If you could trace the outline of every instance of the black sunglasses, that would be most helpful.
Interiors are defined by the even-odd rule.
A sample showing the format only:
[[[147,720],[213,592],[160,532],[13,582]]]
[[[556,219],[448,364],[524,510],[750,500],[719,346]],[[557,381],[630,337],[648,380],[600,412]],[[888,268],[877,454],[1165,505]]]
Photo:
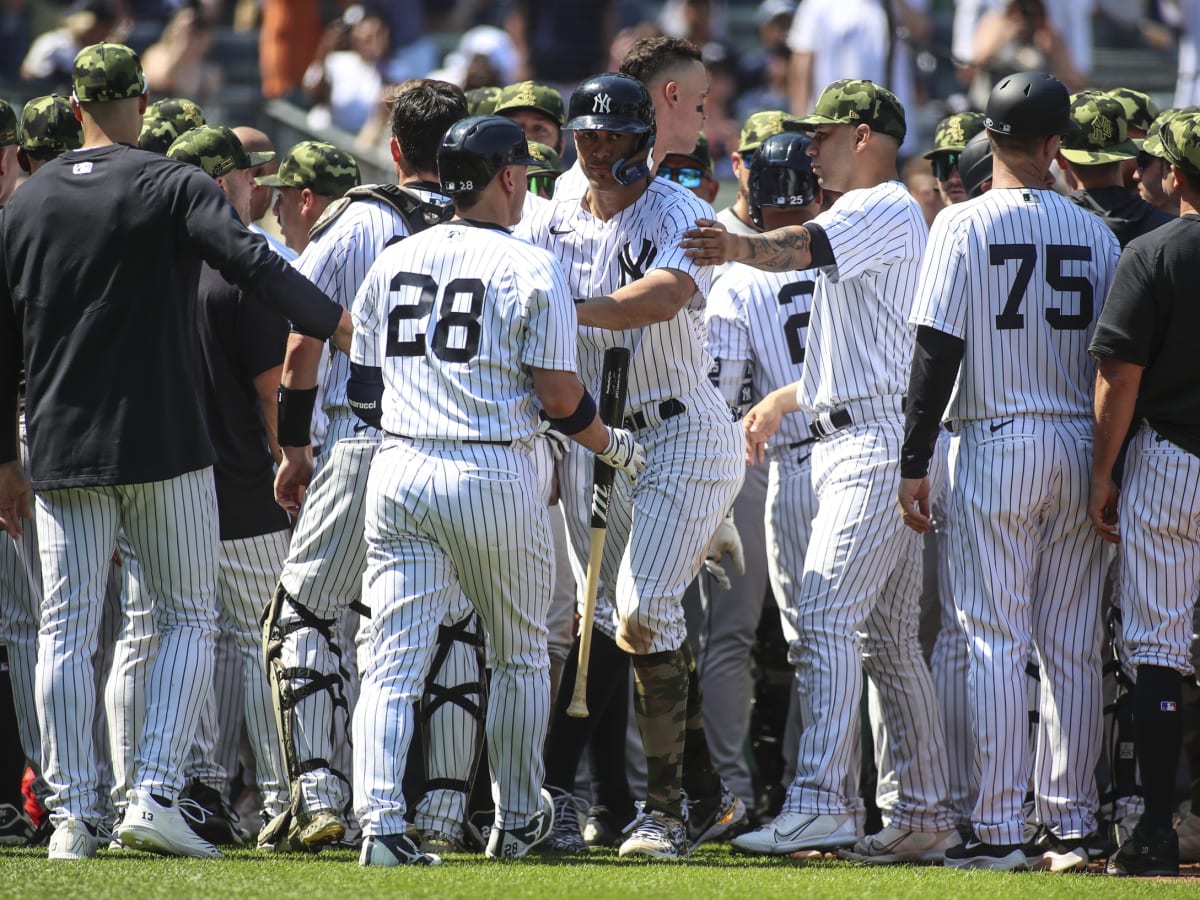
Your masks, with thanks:
[[[682,186],[689,189],[694,189],[700,186],[705,173],[702,169],[694,167],[672,167],[660,166],[657,171],[658,177],[677,182]]]
[[[1157,160],[1159,158],[1140,150],[1136,158],[1136,166],[1138,171],[1140,172]]]
[[[957,168],[961,156],[961,152],[947,152],[934,157],[931,161],[932,169],[934,176],[940,181],[944,181],[950,178],[953,170]]]
[[[740,151],[740,158],[743,166],[748,169],[752,166],[756,151],[757,150]]]

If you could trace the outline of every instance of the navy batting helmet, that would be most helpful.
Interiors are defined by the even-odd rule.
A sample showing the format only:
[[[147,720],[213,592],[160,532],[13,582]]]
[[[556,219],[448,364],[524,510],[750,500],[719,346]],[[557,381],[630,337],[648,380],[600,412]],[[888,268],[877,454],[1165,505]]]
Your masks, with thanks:
[[[972,138],[966,145],[959,158],[958,169],[963,186],[969,198],[981,196],[983,182],[992,178],[993,170],[993,158],[991,145],[986,132],[985,130]]]
[[[562,130],[604,131],[642,135],[629,157],[636,158],[653,146],[656,131],[653,101],[644,85],[637,78],[617,73],[605,73],[590,77],[582,82],[571,96],[567,121]],[[613,166],[614,177],[622,184],[631,184],[649,176],[649,169],[644,161],[627,164],[624,158]]]
[[[1053,76],[1044,72],[1028,71],[1008,76],[996,84],[990,93],[986,108],[984,123],[987,129],[997,133],[1023,137],[1060,135],[1079,130],[1070,113],[1070,95],[1065,85]]]
[[[752,220],[757,227],[763,228],[761,207],[778,207],[807,206],[815,200],[818,189],[818,181],[812,171],[811,160],[806,151],[812,140],[806,133],[784,132],[769,137],[762,143],[755,154],[750,168],[748,201]]]
[[[458,120],[445,134],[438,149],[437,158],[440,182],[443,190],[449,195],[482,191],[502,168],[512,165],[534,165],[538,162],[530,153],[526,136],[522,128],[512,120],[497,116],[475,116]]]

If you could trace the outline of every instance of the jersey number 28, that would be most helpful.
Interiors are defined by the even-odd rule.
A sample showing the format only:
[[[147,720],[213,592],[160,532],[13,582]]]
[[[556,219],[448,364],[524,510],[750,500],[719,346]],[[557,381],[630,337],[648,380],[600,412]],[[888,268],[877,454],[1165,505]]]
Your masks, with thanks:
[[[1069,261],[1091,262],[1092,250],[1087,246],[1048,244],[1046,248],[1046,262],[1043,274],[1046,284],[1053,290],[1064,293],[1078,293],[1078,312],[1066,314],[1061,308],[1047,307],[1044,312],[1044,318],[1051,328],[1058,330],[1085,330],[1093,318],[1093,286],[1087,278],[1081,275],[1068,275],[1063,273],[1063,263]],[[989,247],[989,260],[992,266],[1004,266],[1009,260],[1017,260],[1019,264],[1003,311],[995,317],[997,330],[1019,330],[1025,327],[1025,315],[1019,312],[1037,260],[1037,249],[1034,244],[996,244]]]
[[[482,328],[479,321],[483,309],[485,286],[481,280],[474,278],[458,278],[449,282],[441,292],[437,321],[432,333],[432,351],[442,361],[462,363],[471,360],[478,352]],[[420,288],[418,303],[395,306],[389,314],[386,351],[387,356],[423,356],[427,350],[423,322],[431,313],[438,298],[439,286],[430,275],[400,271],[392,279],[390,286],[393,292],[408,287]],[[401,339],[402,322],[418,320],[417,333],[410,339]],[[469,297],[469,309],[454,310],[455,301],[458,296]],[[451,337],[459,337],[458,346],[451,346]],[[454,328],[460,329],[460,334],[455,335]]]

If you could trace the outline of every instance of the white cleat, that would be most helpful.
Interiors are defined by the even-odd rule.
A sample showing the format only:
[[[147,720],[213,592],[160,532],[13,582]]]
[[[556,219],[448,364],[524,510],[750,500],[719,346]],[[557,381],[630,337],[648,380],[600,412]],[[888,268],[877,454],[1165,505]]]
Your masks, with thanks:
[[[116,832],[122,844],[129,848],[166,855],[206,859],[220,858],[224,855],[210,843],[197,835],[186,822],[177,805],[163,806],[146,791],[135,788],[128,793],[129,803],[123,819]]]
[[[768,855],[786,855],[800,851],[821,851],[817,855],[826,851],[834,851],[854,845],[858,839],[854,817],[848,814],[813,814],[784,812],[769,824],[735,838],[730,842],[734,848],[745,853]]]
[[[73,816],[68,816],[57,825],[50,839],[47,858],[54,860],[80,860],[94,858],[100,845],[98,834],[86,822]]]
[[[942,864],[945,852],[961,843],[961,838],[955,829],[932,832],[911,831],[887,826],[877,833],[866,837],[856,842],[852,849],[838,851],[838,856],[843,859],[875,864],[926,863]]]

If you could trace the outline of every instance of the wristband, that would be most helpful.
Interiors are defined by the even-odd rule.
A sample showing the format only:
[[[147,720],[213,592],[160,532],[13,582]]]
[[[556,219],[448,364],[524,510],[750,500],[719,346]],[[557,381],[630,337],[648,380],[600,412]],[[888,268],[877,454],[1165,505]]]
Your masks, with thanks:
[[[277,430],[278,441],[281,447],[302,447],[310,444],[310,427],[318,388],[302,389],[290,389],[280,384],[278,395]]]
[[[596,417],[597,409],[595,401],[585,389],[577,407],[570,415],[562,418],[549,417],[549,420],[555,429],[565,435],[574,435],[586,429]]]

